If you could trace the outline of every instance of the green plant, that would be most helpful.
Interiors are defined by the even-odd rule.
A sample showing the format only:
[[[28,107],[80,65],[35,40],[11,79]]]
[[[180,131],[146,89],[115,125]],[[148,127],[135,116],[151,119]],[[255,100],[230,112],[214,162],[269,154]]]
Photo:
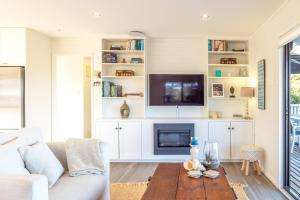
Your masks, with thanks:
[[[300,104],[300,74],[292,74],[290,78],[290,103],[293,104]]]

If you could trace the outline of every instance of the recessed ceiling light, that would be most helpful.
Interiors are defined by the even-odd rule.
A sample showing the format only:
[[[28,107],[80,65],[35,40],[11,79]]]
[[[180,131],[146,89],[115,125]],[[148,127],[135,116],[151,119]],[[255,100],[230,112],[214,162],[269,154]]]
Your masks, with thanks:
[[[211,17],[207,14],[205,13],[204,14],[203,13],[201,17],[203,20],[207,20]]]
[[[94,17],[97,18],[101,16],[100,12],[94,11],[93,14]]]

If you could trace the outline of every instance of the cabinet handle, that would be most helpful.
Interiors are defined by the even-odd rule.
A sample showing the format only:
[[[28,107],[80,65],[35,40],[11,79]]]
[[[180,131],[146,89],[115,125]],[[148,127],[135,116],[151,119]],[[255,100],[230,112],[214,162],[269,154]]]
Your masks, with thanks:
[[[231,130],[234,130],[236,128],[232,127]]]
[[[119,127],[119,130],[122,130],[122,127]]]
[[[228,130],[231,130],[231,127],[228,127]]]
[[[118,127],[115,127],[115,130],[118,130]]]

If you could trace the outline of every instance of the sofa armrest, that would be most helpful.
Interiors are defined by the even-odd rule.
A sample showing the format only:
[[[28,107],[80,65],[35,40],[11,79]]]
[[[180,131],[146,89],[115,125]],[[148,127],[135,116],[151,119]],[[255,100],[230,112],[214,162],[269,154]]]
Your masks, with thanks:
[[[0,176],[0,199],[13,200],[48,200],[48,182],[46,176],[33,174],[32,175],[16,176]]]
[[[109,147],[108,143],[102,142],[100,142],[100,149],[102,153],[104,160],[105,177],[106,181],[106,187],[104,191],[104,193],[102,197],[102,200],[109,200],[110,198],[110,166],[109,151]]]

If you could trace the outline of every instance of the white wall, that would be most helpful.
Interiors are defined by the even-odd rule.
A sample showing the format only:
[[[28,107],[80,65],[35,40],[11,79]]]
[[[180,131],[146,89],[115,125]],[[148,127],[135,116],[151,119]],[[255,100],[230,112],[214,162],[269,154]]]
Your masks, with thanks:
[[[101,49],[101,38],[99,37],[73,37],[75,38],[70,37],[72,38],[53,38],[52,41],[52,54],[93,54],[95,53]]]
[[[195,37],[193,38],[149,38],[147,49],[148,53],[147,56],[147,66],[148,74],[180,74],[195,74],[195,73],[207,75],[207,64],[208,60],[207,49],[207,37]],[[147,109],[147,117],[176,117],[176,106],[149,106]],[[205,93],[205,106],[200,107],[198,106],[189,106],[179,107],[179,117],[207,117],[206,92]]]
[[[261,59],[266,59],[266,110],[257,110],[256,101],[254,106],[255,124],[255,143],[261,146],[265,149],[265,160],[263,163],[265,173],[275,185],[280,186],[280,175],[282,172],[280,160],[280,154],[282,150],[281,145],[282,141],[281,140],[282,135],[280,113],[281,100],[280,91],[281,83],[280,83],[279,56],[278,49],[279,37],[300,22],[300,11],[299,13],[300,4],[300,0],[290,0],[277,11],[251,38],[250,44],[251,52],[251,63],[254,77],[256,76],[257,62]]]
[[[26,52],[25,81],[25,110],[26,116],[25,122],[27,127],[38,127],[42,129],[44,136],[45,141],[51,141],[51,40],[46,36],[33,30],[27,29],[26,32]]]

